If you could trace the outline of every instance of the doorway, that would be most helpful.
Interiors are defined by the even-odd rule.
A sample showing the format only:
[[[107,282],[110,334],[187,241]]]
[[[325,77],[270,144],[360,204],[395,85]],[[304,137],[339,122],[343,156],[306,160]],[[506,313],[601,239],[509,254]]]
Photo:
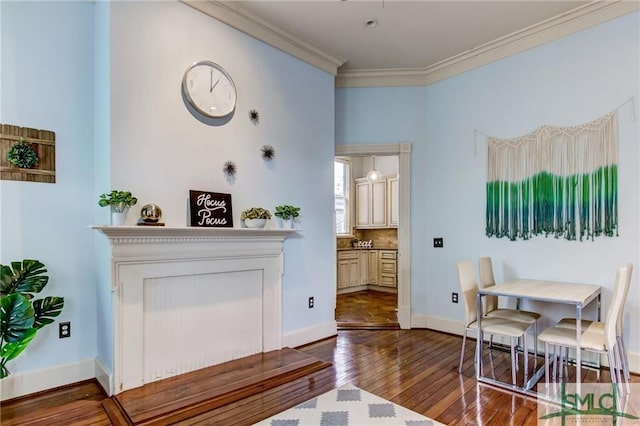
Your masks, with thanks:
[[[347,156],[390,156],[394,155],[398,156],[398,216],[397,239],[397,320],[401,329],[411,329],[410,272],[410,249],[411,245],[410,224],[410,186],[411,143],[395,143],[393,144],[368,144],[346,145],[336,145],[335,155],[340,157]],[[338,282],[336,285],[336,296]]]

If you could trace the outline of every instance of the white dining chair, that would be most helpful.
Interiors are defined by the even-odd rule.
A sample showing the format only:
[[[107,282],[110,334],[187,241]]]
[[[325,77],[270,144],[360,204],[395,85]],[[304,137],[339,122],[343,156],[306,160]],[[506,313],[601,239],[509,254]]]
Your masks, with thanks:
[[[621,383],[620,371],[621,361],[616,350],[617,342],[617,320],[624,305],[630,281],[629,277],[632,269],[631,264],[627,265],[618,269],[616,276],[613,295],[604,323],[591,323],[582,334],[578,343],[575,329],[553,326],[546,329],[538,336],[539,340],[545,343],[545,384],[549,386],[549,346],[557,346],[561,352],[573,348],[602,354],[606,354],[610,367],[612,383]],[[581,381],[581,377],[576,377],[577,382]],[[564,368],[562,363],[560,369]],[[558,361],[554,359],[554,363]]]
[[[534,348],[534,354],[537,355],[537,320],[542,316],[539,313],[517,309],[501,308],[499,306],[498,296],[487,295],[483,297],[485,302],[484,309],[484,314],[488,317],[504,318],[510,320],[523,322],[533,326]],[[495,285],[495,281],[494,276],[491,257],[482,257],[478,259],[480,287],[484,289]]]
[[[627,264],[628,269],[627,280],[625,287],[626,290],[623,296],[624,303],[618,313],[618,316],[616,322],[616,335],[617,343],[616,347],[619,352],[618,356],[620,357],[622,364],[623,377],[629,389],[630,377],[630,373],[627,352],[623,337],[623,322],[624,304],[627,298],[630,286],[631,276],[632,278],[633,264]],[[604,333],[604,323],[587,320],[581,320],[581,324],[582,330],[587,330],[593,323],[592,332],[597,332]],[[563,328],[567,328],[575,331],[577,324],[576,318],[563,318],[557,322],[556,327]]]
[[[475,277],[475,272],[474,261],[467,261],[457,262],[458,277],[464,303],[465,311],[465,326],[463,332],[463,339],[460,357],[459,373],[462,373],[467,333],[470,331],[477,331],[478,325],[477,299],[478,287]],[[518,338],[523,337],[525,347],[527,343],[526,331],[530,328],[530,324],[523,322],[515,321],[505,318],[499,318],[483,317],[481,323],[482,331],[485,333],[507,337],[510,341],[511,353],[511,363],[512,381],[515,386],[516,382],[516,373],[517,367],[515,349]],[[526,383],[528,373],[528,354],[524,353],[524,374]],[[479,356],[482,357],[482,342],[476,341],[476,351],[479,351]]]

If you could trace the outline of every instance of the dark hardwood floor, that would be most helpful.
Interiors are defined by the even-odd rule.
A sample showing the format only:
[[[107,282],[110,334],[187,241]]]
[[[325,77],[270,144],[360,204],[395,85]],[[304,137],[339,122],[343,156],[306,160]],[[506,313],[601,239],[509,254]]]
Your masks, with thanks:
[[[399,329],[397,317],[397,294],[371,290],[365,290],[356,292],[338,295],[336,305],[336,320],[339,329]]]
[[[367,391],[449,425],[538,425],[537,399],[477,383],[474,374],[472,355],[475,341],[468,341],[463,373],[457,372],[461,343],[460,337],[433,331],[416,329],[412,330],[342,330],[337,336],[298,348],[299,352],[332,364],[331,366],[251,394],[244,398],[171,423],[181,425],[250,425],[341,385],[351,383]],[[115,416],[111,421],[105,410],[114,411],[114,398],[106,399],[95,383],[82,383],[61,389],[2,403],[0,420],[2,425],[93,425],[126,424]],[[485,365],[494,367],[488,374],[509,375],[508,353],[485,350]],[[586,371],[584,381],[595,380],[593,371]],[[601,381],[609,381],[609,370],[602,370]],[[170,424],[162,421],[150,421],[144,424]],[[640,383],[640,377],[632,376],[633,383]],[[172,395],[163,395],[163,399],[171,399]]]

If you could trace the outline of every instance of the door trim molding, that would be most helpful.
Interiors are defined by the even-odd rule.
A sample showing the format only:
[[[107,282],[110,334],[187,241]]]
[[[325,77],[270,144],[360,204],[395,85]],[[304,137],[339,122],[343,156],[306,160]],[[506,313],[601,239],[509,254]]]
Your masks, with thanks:
[[[398,155],[399,199],[398,248],[398,321],[401,329],[411,329],[411,205],[411,156],[412,144],[407,142],[384,144],[337,144],[335,148],[335,156],[391,155]]]

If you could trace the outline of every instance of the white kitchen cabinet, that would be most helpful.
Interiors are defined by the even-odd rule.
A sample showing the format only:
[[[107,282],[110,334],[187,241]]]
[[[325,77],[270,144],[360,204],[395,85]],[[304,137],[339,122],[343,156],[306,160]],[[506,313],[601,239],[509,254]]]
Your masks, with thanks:
[[[385,287],[390,287],[397,288],[397,252],[390,250],[379,250],[379,281],[378,285]]]
[[[356,227],[361,229],[397,227],[398,211],[397,192],[398,194],[398,181],[397,177],[389,177],[374,183],[370,183],[364,178],[356,179],[356,216]],[[393,201],[389,197],[393,195]]]
[[[379,281],[379,254],[378,250],[368,250],[369,266],[369,270],[368,283],[366,284],[378,285]]]
[[[342,289],[360,285],[360,253],[355,250],[350,250],[346,251],[342,251],[338,252],[338,258],[337,277],[338,289]]]
[[[370,288],[381,290],[381,287],[397,289],[397,250],[365,249],[355,249],[353,250],[339,250],[337,256],[337,289],[339,293],[345,293]]]
[[[360,285],[368,285],[369,281],[370,258],[368,250],[361,250],[359,254],[360,254]]]
[[[388,226],[393,227],[398,227],[399,205],[399,193],[398,176],[386,179],[387,188],[386,186],[387,195],[386,193],[387,209],[387,222]]]

